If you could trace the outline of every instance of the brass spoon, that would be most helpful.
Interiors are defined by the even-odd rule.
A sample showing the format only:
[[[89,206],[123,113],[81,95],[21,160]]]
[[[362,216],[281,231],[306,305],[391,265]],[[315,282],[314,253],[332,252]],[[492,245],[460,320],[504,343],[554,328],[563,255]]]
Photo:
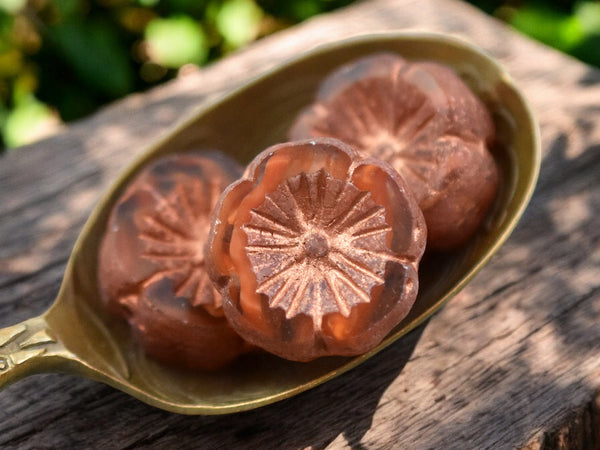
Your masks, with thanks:
[[[73,373],[106,383],[154,406],[183,414],[222,414],[252,409],[290,397],[333,378],[360,364],[422,323],[462,288],[485,265],[514,229],[533,191],[540,165],[540,144],[539,133],[529,106],[509,77],[489,56],[468,44],[449,37],[414,33],[386,33],[357,37],[321,47],[285,63],[203,109],[150,148],[118,179],[91,214],[71,254],[57,299],[46,313],[0,331],[0,388],[30,374],[53,371]],[[107,316],[100,303],[96,277],[97,249],[112,205],[136,172],[150,160],[168,153],[202,149],[220,149],[245,164],[261,150],[285,139],[286,131],[301,108],[311,102],[321,80],[336,67],[355,58],[380,51],[396,52],[408,59],[433,60],[453,67],[492,110],[501,141],[494,155],[501,168],[502,183],[496,204],[483,230],[461,250],[445,255],[426,255],[420,270],[421,286],[417,301],[409,315],[372,351],[354,358],[328,357],[308,363],[295,363],[267,355],[247,355],[225,370],[208,373],[190,373],[163,366],[145,357],[132,340],[126,325]]]

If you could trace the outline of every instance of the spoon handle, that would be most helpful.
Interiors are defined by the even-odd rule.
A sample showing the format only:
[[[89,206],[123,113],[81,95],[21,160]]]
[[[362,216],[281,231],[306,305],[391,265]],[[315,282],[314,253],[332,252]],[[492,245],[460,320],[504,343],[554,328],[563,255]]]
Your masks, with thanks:
[[[65,362],[73,360],[73,356],[55,336],[53,332],[42,315],[24,321],[15,325],[0,329],[0,390],[6,386],[28,375],[58,370],[65,365]]]

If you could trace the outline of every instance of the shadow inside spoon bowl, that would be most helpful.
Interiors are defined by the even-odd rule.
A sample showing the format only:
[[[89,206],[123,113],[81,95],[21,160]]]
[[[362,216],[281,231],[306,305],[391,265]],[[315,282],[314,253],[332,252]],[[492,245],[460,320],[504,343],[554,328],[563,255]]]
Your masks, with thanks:
[[[75,373],[109,384],[155,406],[174,412],[189,414],[221,414],[251,409],[289,397],[322,383],[358,365],[419,325],[461,289],[500,247],[515,226],[533,191],[540,164],[540,145],[537,127],[526,101],[505,72],[488,56],[464,42],[442,36],[426,34],[388,33],[362,36],[323,46],[283,64],[199,111],[144,153],[116,182],[90,216],[73,250],[57,300],[46,314],[0,331],[0,386],[30,373],[57,370]],[[432,60],[451,66],[485,102],[492,112],[500,139],[493,151],[501,172],[501,184],[494,208],[481,230],[465,247],[451,253],[441,254],[426,253],[420,269],[420,292],[411,313],[373,350],[359,357],[326,357],[307,363],[290,362],[267,354],[250,354],[239,358],[233,365],[215,372],[188,372],[167,367],[146,357],[131,338],[127,324],[109,317],[100,300],[96,272],[98,249],[112,206],[127,185],[146,163],[169,153],[217,149],[245,164],[266,147],[285,140],[286,132],[299,111],[312,101],[320,82],[336,67],[355,58],[381,51],[395,52],[410,60]],[[6,356],[2,366],[3,345]]]

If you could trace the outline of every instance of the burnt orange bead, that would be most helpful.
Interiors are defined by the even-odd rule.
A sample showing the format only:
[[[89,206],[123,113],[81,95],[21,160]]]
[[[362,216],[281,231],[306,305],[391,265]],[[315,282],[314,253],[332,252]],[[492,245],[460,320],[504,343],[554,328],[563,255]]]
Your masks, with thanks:
[[[261,153],[249,166],[243,178],[226,189],[215,209],[207,256],[211,266],[211,276],[223,294],[223,309],[233,328],[249,342],[277,355],[291,360],[306,361],[325,355],[354,355],[364,353],[375,346],[406,316],[416,297],[418,287],[417,270],[426,240],[426,229],[422,215],[412,195],[399,175],[387,164],[364,156],[341,141],[326,138],[275,145]]]
[[[383,53],[366,57],[342,66],[324,81],[314,103],[306,108],[299,116],[289,132],[290,139],[328,136],[338,138],[371,156],[387,161],[406,179],[424,214],[428,229],[428,248],[440,250],[455,248],[465,243],[478,228],[494,200],[498,182],[498,170],[489,149],[494,139],[494,124],[487,108],[451,68],[432,62],[409,62],[394,54]]]
[[[164,362],[177,366],[198,369],[215,369],[228,363],[243,351],[246,345],[229,325],[223,314],[220,294],[214,289],[205,269],[204,250],[210,227],[210,215],[219,196],[226,186],[239,177],[241,170],[233,161],[217,153],[173,155],[159,159],[140,172],[117,201],[110,215],[99,251],[98,274],[101,296],[108,309],[129,322],[134,336],[148,354]]]

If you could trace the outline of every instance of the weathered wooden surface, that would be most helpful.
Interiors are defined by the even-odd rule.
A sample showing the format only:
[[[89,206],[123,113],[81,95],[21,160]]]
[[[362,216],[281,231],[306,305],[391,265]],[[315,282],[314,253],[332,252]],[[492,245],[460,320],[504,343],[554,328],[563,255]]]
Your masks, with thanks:
[[[218,64],[143,95],[132,96],[65,130],[62,134],[0,159],[0,326],[7,326],[43,312],[55,297],[72,244],[99,194],[136,154],[180,118],[214,94],[236,86],[287,57],[320,43],[362,32],[415,28],[461,35],[488,50],[508,69],[531,102],[542,126],[543,164],[540,182],[528,211],[510,240],[467,288],[424,326],[362,366],[329,383],[290,400],[250,412],[221,417],[188,417],[162,412],[104,385],[66,375],[40,375],[18,382],[0,393],[0,446],[27,448],[185,448],[456,448],[600,448],[600,239],[600,72],[532,42],[460,2],[452,0],[370,0],[270,37]]]

